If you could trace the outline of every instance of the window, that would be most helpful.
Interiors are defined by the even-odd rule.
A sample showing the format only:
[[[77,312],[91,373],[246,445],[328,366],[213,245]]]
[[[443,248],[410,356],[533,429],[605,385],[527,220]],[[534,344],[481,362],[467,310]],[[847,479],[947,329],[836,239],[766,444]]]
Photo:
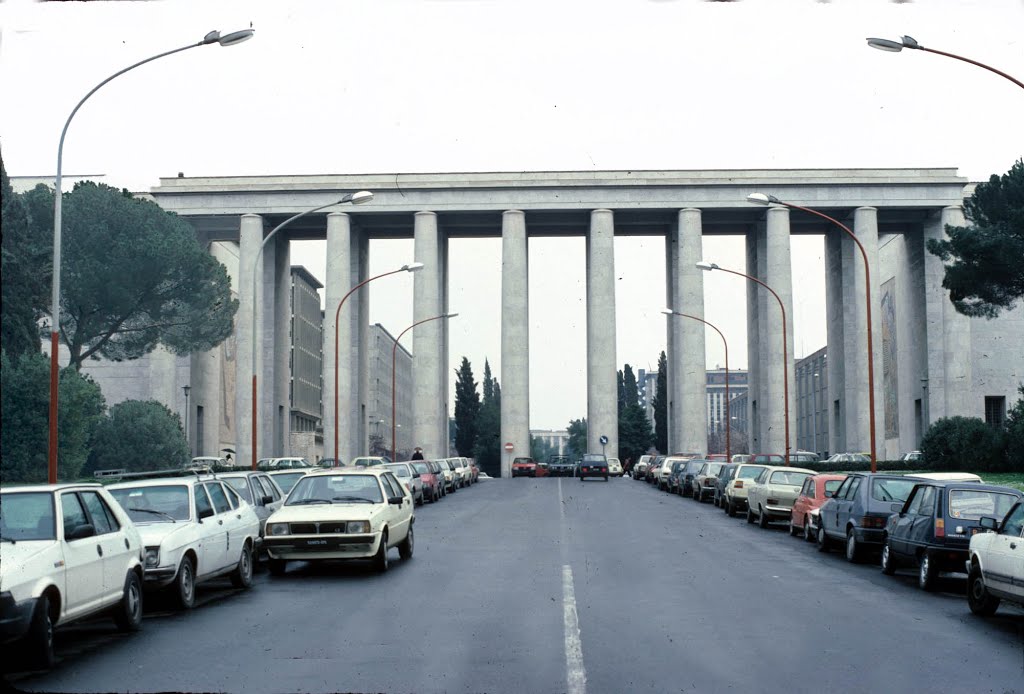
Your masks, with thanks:
[[[816,489],[814,479],[808,478],[805,482],[804,487],[802,493],[806,496],[811,499],[816,499]]]
[[[846,494],[845,499],[852,500],[856,498],[858,492],[862,482],[863,478],[861,477],[855,477],[852,481],[850,486]]]
[[[834,498],[838,499],[845,498],[845,495],[853,481],[853,478],[848,477],[843,482],[839,488],[834,495]]]
[[[4,538],[14,540],[55,540],[54,504],[53,495],[48,492],[4,492],[0,504],[0,525]]]
[[[227,478],[222,478],[229,486],[231,488],[240,494],[244,499],[250,503],[253,503],[253,499],[251,491],[250,491],[247,477],[231,477]]]
[[[263,491],[264,495],[270,496],[274,502],[281,498],[280,494],[270,478],[266,476],[258,476],[256,478]]]
[[[1006,398],[1003,396],[986,396],[984,400],[985,412],[985,420],[987,424],[996,427],[1000,427],[1004,424],[1006,415]]]
[[[213,508],[209,498],[203,486],[202,485],[198,485],[193,489],[197,514],[200,519],[213,514]]]
[[[81,497],[90,514],[97,535],[105,534],[117,531],[120,527],[114,515],[97,492],[82,492]]]
[[[906,513],[909,515],[917,515],[921,507],[922,499],[924,495],[924,487],[916,487],[909,498],[909,502]]]
[[[984,516],[999,518],[1004,517],[1018,499],[1015,495],[985,490],[950,489],[948,502],[949,514],[952,518],[975,521]]]
[[[61,502],[63,514],[63,523],[65,540],[78,526],[87,524],[87,518],[84,510],[76,493],[73,492],[69,493],[65,493],[61,495]]]
[[[1006,518],[1004,526],[1001,531],[1001,534],[1013,536],[1021,536],[1024,532],[1024,503],[1018,503],[1012,513]]]

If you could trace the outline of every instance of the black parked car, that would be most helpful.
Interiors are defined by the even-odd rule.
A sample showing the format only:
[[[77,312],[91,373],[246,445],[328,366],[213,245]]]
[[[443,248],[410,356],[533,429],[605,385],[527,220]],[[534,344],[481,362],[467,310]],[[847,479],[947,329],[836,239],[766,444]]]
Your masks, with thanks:
[[[674,493],[678,493],[680,488],[680,476],[688,461],[682,460],[678,460],[671,463],[671,467],[667,481],[667,491]]]
[[[819,551],[826,552],[834,542],[845,542],[847,561],[858,562],[867,550],[881,550],[886,536],[886,524],[895,504],[903,504],[919,480],[911,477],[874,473],[852,473],[844,481],[834,495],[821,506],[818,518],[817,541]]]
[[[728,463],[723,465],[718,475],[713,496],[713,502],[716,507],[722,507],[721,502],[724,497],[724,492],[727,485],[735,476],[740,463]]]
[[[909,565],[918,567],[918,587],[931,591],[940,572],[964,572],[971,535],[982,531],[980,520],[983,516],[1002,518],[1024,495],[1018,490],[1001,486],[973,483],[932,481],[919,483],[914,486],[906,502],[898,507],[893,503],[894,512],[889,518],[885,529],[886,537],[881,559],[882,571],[891,576],[899,566]]]
[[[572,461],[569,456],[563,455],[551,455],[548,460],[547,467],[549,476],[572,476],[575,472],[575,465]]]
[[[587,477],[602,477],[607,482],[609,479],[609,470],[606,457],[602,454],[585,454],[579,463],[578,474],[581,482]]]
[[[708,460],[697,458],[688,461],[680,474],[679,479],[680,487],[678,491],[681,496],[686,497],[691,497],[693,492],[692,485],[693,481],[696,475]]]

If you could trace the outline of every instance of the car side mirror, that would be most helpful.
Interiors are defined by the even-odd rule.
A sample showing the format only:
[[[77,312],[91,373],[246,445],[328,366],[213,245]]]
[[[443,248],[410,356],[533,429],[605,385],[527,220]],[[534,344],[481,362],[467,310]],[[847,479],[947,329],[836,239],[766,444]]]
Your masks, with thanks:
[[[402,505],[404,498],[404,496],[394,496],[389,498],[389,504],[396,505]]]
[[[1000,521],[995,518],[989,517],[982,517],[979,521],[980,526],[986,530],[999,531]]]
[[[414,479],[418,479],[422,476],[417,472],[414,472],[412,476]]]
[[[198,512],[198,516],[199,520],[200,520],[214,516],[214,510],[211,508],[205,508],[207,509],[202,509]]]
[[[273,497],[269,495],[264,495],[262,498],[262,503],[263,505],[267,505],[273,503]]]
[[[91,524],[83,524],[77,525],[66,538],[68,540],[74,540],[88,538],[96,535],[95,527]]]

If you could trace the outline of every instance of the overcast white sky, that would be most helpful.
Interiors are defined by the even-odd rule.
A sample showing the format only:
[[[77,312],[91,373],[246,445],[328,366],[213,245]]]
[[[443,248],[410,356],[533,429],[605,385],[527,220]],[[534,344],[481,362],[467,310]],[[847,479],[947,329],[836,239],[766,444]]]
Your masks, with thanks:
[[[973,58],[1024,80],[1024,0],[833,0],[746,0],[730,3],[672,0],[393,0],[215,2],[170,0],[165,2],[11,3],[0,4],[0,71],[4,104],[0,111],[0,142],[9,175],[53,175],[61,126],[78,100],[104,77],[145,57],[199,40],[210,29],[256,28],[256,38],[233,48],[203,47],[153,62],[112,81],[86,103],[71,125],[64,151],[64,174],[103,174],[106,183],[142,191],[181,171],[190,176],[459,171],[953,166],[973,181],[1004,173],[1024,152],[1024,90],[983,69],[919,51],[887,54],[867,48],[864,37],[912,35],[923,45]],[[560,428],[586,413],[584,240],[531,239],[531,427]],[[500,240],[456,240],[451,243],[450,284],[452,369],[469,356],[479,380],[485,357],[500,375]],[[652,369],[665,344],[663,239],[616,239],[618,362]],[[801,357],[825,344],[821,238],[793,238],[796,354]],[[745,288],[722,272],[705,276],[705,316],[723,330],[732,347],[732,366],[745,367]],[[396,334],[412,322],[411,278],[395,276],[371,285],[371,318]],[[412,261],[412,241],[380,241],[371,246],[371,273]],[[705,257],[740,270],[745,262],[741,238],[704,239]],[[292,260],[324,278],[323,242],[293,243]],[[722,363],[721,342],[712,333],[706,341],[709,368]]]

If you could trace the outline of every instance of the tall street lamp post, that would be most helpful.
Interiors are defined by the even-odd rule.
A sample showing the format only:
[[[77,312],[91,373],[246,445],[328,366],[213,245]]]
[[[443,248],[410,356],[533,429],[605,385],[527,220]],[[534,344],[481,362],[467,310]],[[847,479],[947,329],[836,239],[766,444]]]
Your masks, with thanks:
[[[397,347],[401,338],[404,334],[417,326],[431,321],[456,317],[459,313],[447,313],[418,321],[409,326],[400,333],[395,339],[393,346],[392,373],[392,390],[391,394],[392,400],[392,426],[391,430],[392,438],[392,462],[396,461],[396,427],[401,425],[396,425],[396,365]]]
[[[909,36],[903,36],[899,42],[880,38],[866,38],[868,45],[877,49],[889,52],[899,52],[904,48],[928,52],[956,59],[986,69],[1007,79],[1024,89],[1024,83],[1005,73],[995,68],[985,64],[959,55],[925,47],[919,44],[916,40]]]
[[[680,316],[696,320],[715,330],[722,339],[725,351],[725,410],[726,432],[726,452],[727,462],[731,460],[731,425],[730,408],[728,347],[726,339],[721,331],[717,327],[703,319],[696,316],[679,312],[670,308],[666,308],[661,310],[662,314]]]
[[[875,404],[873,359],[873,335],[871,289],[871,278],[868,257],[865,249],[855,233],[845,225],[837,220],[816,210],[779,200],[776,196],[759,193],[747,195],[747,202],[764,205],[778,204],[787,208],[799,210],[819,217],[831,222],[843,230],[856,244],[859,249],[863,260],[865,277],[865,294],[867,329],[867,364],[870,446],[871,472],[877,472],[876,437]]]
[[[184,432],[189,450],[189,454],[191,457],[192,447],[189,434],[189,424],[190,420],[189,411],[189,396],[191,387],[186,384],[183,388],[185,403]]]
[[[424,263],[414,262],[398,269],[377,275],[357,284],[344,295],[337,306],[335,320],[335,332],[334,339],[335,343],[334,358],[334,434],[333,439],[335,460],[338,460],[339,437],[338,432],[338,404],[339,400],[338,387],[339,341],[339,322],[341,309],[347,298],[360,288],[372,281],[383,277],[405,271],[411,273],[424,268]]]
[[[370,202],[373,198],[373,193],[366,191],[346,194],[339,200],[304,211],[289,218],[274,228],[262,241],[258,249],[253,263],[252,312],[252,363],[251,448],[251,469],[256,470],[258,457],[257,449],[258,435],[257,363],[258,345],[256,332],[259,303],[257,295],[260,262],[265,247],[278,231],[300,218],[331,206],[346,204],[358,205]]]
[[[812,379],[812,420],[813,442],[813,446],[812,450],[817,454],[819,449],[818,448],[816,422],[818,405],[817,407],[818,397],[817,380],[819,376],[819,372],[814,372]]]
[[[788,367],[788,346],[786,313],[783,302],[776,292],[764,282],[754,277],[738,271],[722,268],[716,264],[700,260],[695,266],[706,271],[718,270],[743,277],[758,284],[768,290],[775,298],[780,308],[782,317],[783,357],[784,377],[784,416],[785,438],[785,464],[790,465],[790,433],[789,410]]]
[[[62,201],[62,174],[63,146],[68,129],[73,118],[86,100],[107,83],[119,76],[135,68],[158,59],[196,47],[216,43],[222,46],[230,46],[246,41],[254,35],[254,30],[248,29],[221,36],[217,30],[208,33],[201,41],[155,55],[116,72],[99,83],[78,102],[65,122],[59,141],[55,182],[54,221],[52,264],[51,324],[50,347],[51,351],[48,447],[48,480],[51,485],[57,482],[58,383],[59,379],[58,351],[60,325]]]

